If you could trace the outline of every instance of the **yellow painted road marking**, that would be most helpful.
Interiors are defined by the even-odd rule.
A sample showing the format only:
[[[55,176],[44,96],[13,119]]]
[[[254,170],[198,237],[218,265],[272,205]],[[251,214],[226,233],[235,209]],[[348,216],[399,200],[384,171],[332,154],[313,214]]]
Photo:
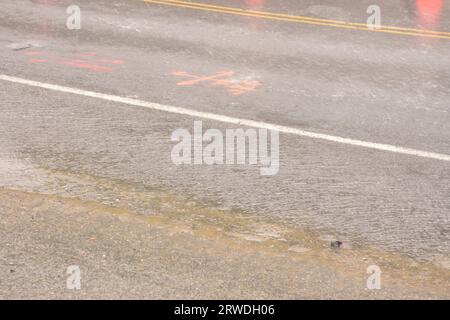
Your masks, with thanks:
[[[398,27],[394,26],[380,26],[380,28],[369,28],[367,24],[342,21],[336,20],[322,19],[303,16],[296,16],[292,15],[259,11],[250,10],[232,7],[221,6],[180,0],[140,0],[145,2],[172,6],[199,10],[222,13],[253,17],[274,20],[300,23],[307,24],[327,26],[340,28],[396,34],[413,36],[439,38],[446,39],[450,39],[450,32]]]

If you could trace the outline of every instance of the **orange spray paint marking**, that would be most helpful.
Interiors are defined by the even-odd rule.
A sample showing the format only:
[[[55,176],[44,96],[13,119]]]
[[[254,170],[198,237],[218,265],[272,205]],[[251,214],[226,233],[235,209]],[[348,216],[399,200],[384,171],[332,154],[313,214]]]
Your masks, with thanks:
[[[254,91],[260,84],[259,82],[254,80],[253,81],[245,80],[247,81],[243,81],[238,84],[234,84],[229,87],[229,92],[234,95],[239,95],[250,91]]]
[[[49,61],[46,59],[32,59],[28,61],[30,62],[28,63],[44,63]]]
[[[188,80],[182,81],[177,83],[178,86],[192,86],[196,84],[203,83],[207,83],[211,86],[221,86],[226,88],[230,94],[235,95],[240,95],[249,92],[253,91],[260,85],[260,81],[253,80],[235,81],[229,78],[234,75],[234,71],[226,71],[218,72],[214,74],[205,76],[201,76],[190,74],[187,72],[181,71],[177,71],[172,74],[179,77],[191,78]]]
[[[182,86],[191,86],[198,83],[202,82],[206,82],[210,81],[213,82],[213,85],[219,81],[220,81],[220,78],[232,76],[234,75],[234,72],[230,71],[226,71],[224,72],[219,72],[213,75],[209,76],[198,76],[189,74],[186,72],[174,72],[173,75],[191,78],[193,79],[191,80],[179,82],[178,81],[177,85]]]
[[[70,60],[63,60],[58,63],[82,69],[87,69],[96,72],[102,72],[100,73],[106,72],[110,72],[113,70],[109,67],[107,67],[94,64],[90,64],[90,63],[84,60],[74,59]]]
[[[120,65],[124,64],[124,61],[122,60],[117,59],[115,60],[101,59],[103,60],[98,60],[97,62],[103,63],[116,65]]]
[[[92,59],[92,57],[96,57],[98,55],[94,52],[84,52],[73,55],[72,54],[72,58],[66,57],[62,57],[52,56],[49,52],[30,51],[25,53],[28,56],[37,58],[32,58],[27,62],[32,64],[43,63],[50,63],[64,65],[80,69],[84,69],[95,72],[102,73],[108,73],[114,70],[109,66],[116,65],[120,65],[124,64],[124,61],[119,59]],[[83,59],[73,58],[78,57]]]

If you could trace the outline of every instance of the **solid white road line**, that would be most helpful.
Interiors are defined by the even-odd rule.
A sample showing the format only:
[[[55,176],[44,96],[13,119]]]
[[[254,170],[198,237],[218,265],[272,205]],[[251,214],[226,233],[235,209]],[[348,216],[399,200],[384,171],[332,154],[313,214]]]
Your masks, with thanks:
[[[84,90],[34,81],[5,75],[0,75],[0,80],[36,87],[88,97],[96,98],[119,103],[156,110],[206,119],[237,125],[267,129],[309,138],[319,139],[333,142],[343,144],[407,155],[408,155],[450,162],[450,155],[425,151],[386,144],[377,143],[347,138],[325,134],[317,133],[280,125],[257,121],[221,115],[207,112],[203,112],[190,109],[154,103],[112,95],[100,93]]]

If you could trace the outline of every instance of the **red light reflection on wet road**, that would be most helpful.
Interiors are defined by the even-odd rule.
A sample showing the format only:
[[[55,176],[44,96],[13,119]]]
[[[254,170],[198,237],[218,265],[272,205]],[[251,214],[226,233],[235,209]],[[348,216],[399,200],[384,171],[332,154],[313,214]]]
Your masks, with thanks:
[[[424,27],[428,29],[433,29],[439,27],[440,21],[440,16],[443,5],[443,0],[416,0],[416,6],[419,17],[419,24]]]

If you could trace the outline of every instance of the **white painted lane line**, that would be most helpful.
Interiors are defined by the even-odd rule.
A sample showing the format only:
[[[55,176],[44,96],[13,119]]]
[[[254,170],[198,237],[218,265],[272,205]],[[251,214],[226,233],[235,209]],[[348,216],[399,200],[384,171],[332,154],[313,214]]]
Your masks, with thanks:
[[[378,150],[401,154],[426,158],[450,162],[450,155],[419,150],[392,145],[371,142],[312,132],[290,127],[280,125],[257,121],[221,115],[207,112],[203,112],[190,109],[154,103],[112,95],[45,83],[5,75],[1,74],[0,80],[36,87],[88,97],[96,98],[119,103],[156,110],[206,119],[227,123],[244,126],[268,129],[304,137],[329,141],[337,143],[361,147]]]

